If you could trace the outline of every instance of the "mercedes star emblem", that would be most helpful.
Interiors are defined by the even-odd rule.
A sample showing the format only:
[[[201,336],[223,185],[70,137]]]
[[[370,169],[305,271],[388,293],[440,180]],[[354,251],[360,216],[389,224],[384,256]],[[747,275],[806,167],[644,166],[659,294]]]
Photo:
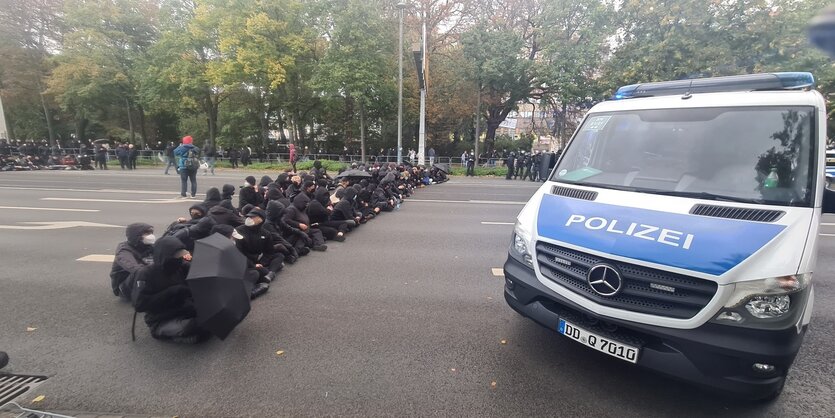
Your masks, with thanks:
[[[587,279],[589,286],[597,293],[603,296],[613,296],[619,292],[624,284],[620,274],[613,266],[606,264],[599,264],[592,267],[588,272]]]

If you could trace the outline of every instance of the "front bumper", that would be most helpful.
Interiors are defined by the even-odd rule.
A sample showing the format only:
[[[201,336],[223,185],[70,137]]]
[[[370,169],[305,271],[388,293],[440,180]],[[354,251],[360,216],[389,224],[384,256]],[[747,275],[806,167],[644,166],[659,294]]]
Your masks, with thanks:
[[[557,330],[561,318],[594,332],[625,343],[642,347],[637,365],[739,398],[758,399],[770,396],[781,389],[786,375],[801,345],[805,328],[799,334],[794,326],[782,330],[766,331],[708,323],[694,329],[674,329],[626,321],[598,315],[568,300],[540,283],[532,269],[509,256],[504,266],[505,282],[505,299],[511,308],[551,330]],[[752,370],[753,363],[763,363],[777,366],[773,372],[766,374]]]

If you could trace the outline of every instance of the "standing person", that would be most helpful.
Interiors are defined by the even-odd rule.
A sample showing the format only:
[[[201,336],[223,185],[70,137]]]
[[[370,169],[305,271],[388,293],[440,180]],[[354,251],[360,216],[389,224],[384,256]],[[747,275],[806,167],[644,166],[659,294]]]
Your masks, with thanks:
[[[516,171],[514,175],[514,179],[521,177],[522,177],[524,168],[525,157],[525,153],[524,151],[520,151],[520,152],[516,159],[515,165]]]
[[[139,154],[139,149],[134,146],[134,144],[130,144],[128,148],[128,163],[129,169],[134,170],[137,168],[137,162]]]
[[[228,157],[232,168],[237,170],[238,166],[238,161],[240,153],[237,149],[232,148],[228,153]]]
[[[474,150],[468,153],[465,153],[466,157],[466,166],[467,164],[466,175],[469,176],[474,176],[475,159],[475,155]]]
[[[512,177],[514,173],[514,170],[515,156],[513,152],[510,152],[507,157],[505,161],[505,165],[507,169],[506,180],[511,180]]]
[[[176,170],[177,163],[174,155],[174,151],[175,147],[173,142],[169,142],[167,146],[164,151],[164,155],[166,166],[164,174],[167,175],[169,174],[169,168],[173,166]]]
[[[119,144],[116,149],[116,155],[122,170],[125,170],[128,163],[128,152],[127,147],[123,144]]]
[[[102,170],[107,170],[107,148],[103,144],[99,144],[96,150],[96,154],[97,168],[104,169]]]
[[[297,158],[295,146],[293,143],[289,144],[289,160],[292,167],[294,173],[296,173],[296,164]]]
[[[207,164],[208,164],[208,168],[212,175],[214,175],[214,172],[216,161],[217,152],[215,146],[209,141],[207,141],[203,148],[203,155]],[[206,175],[206,173],[203,174]]]
[[[416,152],[412,149],[410,149],[408,155],[409,160],[412,165],[416,164],[415,163]]]
[[[434,165],[434,163],[436,155],[434,148],[430,147],[429,151],[428,152],[429,160],[429,164],[430,166]]]
[[[247,147],[242,147],[240,154],[241,158],[241,162],[245,169],[249,164],[250,162],[251,150]]]
[[[194,139],[190,136],[183,137],[181,145],[174,150],[174,154],[178,159],[177,169],[181,179],[181,198],[186,198],[187,182],[191,180],[191,198],[195,197],[197,188],[196,181],[196,176],[199,166],[199,160],[197,159],[198,149],[192,144]]]

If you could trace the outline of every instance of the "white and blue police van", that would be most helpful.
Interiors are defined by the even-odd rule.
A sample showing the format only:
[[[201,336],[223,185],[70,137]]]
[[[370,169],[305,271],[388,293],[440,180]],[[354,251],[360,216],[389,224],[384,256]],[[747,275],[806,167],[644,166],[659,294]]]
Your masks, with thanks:
[[[517,312],[587,347],[613,357],[737,397],[769,400],[779,395],[810,321],[821,212],[835,212],[834,193],[825,188],[826,126],[825,102],[810,73],[773,73],[640,84],[621,87],[612,99],[595,105],[584,118],[549,177],[519,213],[504,269],[506,302]]]

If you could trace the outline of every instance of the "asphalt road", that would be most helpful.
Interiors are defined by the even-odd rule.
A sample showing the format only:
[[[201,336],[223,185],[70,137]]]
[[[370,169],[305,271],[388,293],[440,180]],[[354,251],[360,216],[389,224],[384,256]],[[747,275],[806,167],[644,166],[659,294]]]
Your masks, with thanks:
[[[192,201],[176,201],[179,178],[154,171],[58,172],[0,173],[0,347],[13,357],[8,372],[50,375],[50,379],[22,400],[44,395],[40,409],[171,415],[183,417],[272,416],[584,416],[605,417],[704,416],[835,416],[835,332],[833,272],[835,236],[823,236],[815,281],[817,300],[813,322],[782,397],[766,405],[733,401],[660,376],[590,350],[524,318],[507,307],[502,296],[503,280],[490,269],[502,267],[515,215],[538,185],[528,182],[461,178],[419,191],[400,211],[384,215],[352,233],[345,243],[331,243],[326,253],[315,253],[284,269],[268,294],[254,302],[251,314],[226,341],[213,340],[201,346],[182,346],[152,340],[140,319],[136,343],[130,340],[131,307],[116,300],[109,288],[109,263],[76,261],[92,254],[111,255],[128,222],[143,221],[155,225],[159,235],[170,221],[185,214]],[[248,172],[227,173],[198,178],[200,192],[223,183],[240,184]],[[94,223],[80,226],[22,224],[57,221]],[[835,235],[835,224],[824,226],[824,233]],[[23,227],[60,229],[9,229]]]

